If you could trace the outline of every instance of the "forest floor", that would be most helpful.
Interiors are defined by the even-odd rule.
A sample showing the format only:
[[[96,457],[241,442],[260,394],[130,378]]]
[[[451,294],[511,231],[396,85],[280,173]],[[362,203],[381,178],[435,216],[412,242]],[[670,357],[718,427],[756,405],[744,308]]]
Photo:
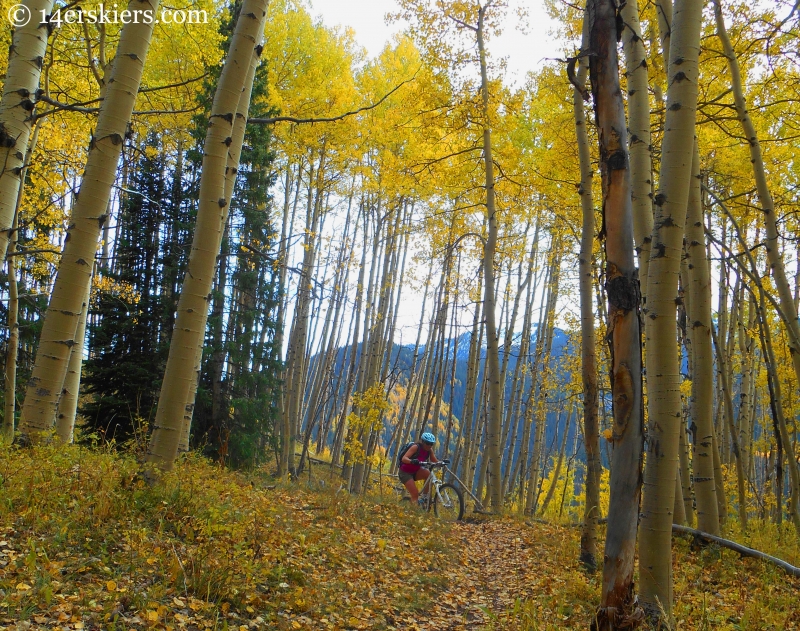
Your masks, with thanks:
[[[578,565],[579,529],[569,526],[476,516],[455,525],[442,524],[401,501],[386,485],[376,497],[354,498],[323,483],[277,484],[265,475],[232,473],[192,455],[153,488],[140,481],[135,457],[79,447],[39,448],[0,452],[0,629],[94,630],[315,629],[435,630],[480,629],[531,631],[541,629],[588,629],[599,595],[599,575],[586,575]],[[800,629],[800,582],[772,566],[713,547],[693,548],[687,539],[674,540],[676,629]],[[793,532],[754,527],[746,542],[798,565],[800,548]]]

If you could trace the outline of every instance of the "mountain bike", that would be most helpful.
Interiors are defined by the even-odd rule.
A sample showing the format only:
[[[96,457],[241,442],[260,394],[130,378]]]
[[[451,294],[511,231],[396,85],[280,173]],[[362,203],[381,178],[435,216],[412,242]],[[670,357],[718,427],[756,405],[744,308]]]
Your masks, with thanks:
[[[426,462],[419,464],[430,471],[430,475],[423,487],[423,493],[419,498],[420,505],[426,512],[432,509],[435,515],[443,521],[457,521],[462,519],[464,515],[464,501],[462,491],[451,483],[443,483],[436,474],[436,469],[443,470],[442,476],[448,472],[449,459],[434,463]]]

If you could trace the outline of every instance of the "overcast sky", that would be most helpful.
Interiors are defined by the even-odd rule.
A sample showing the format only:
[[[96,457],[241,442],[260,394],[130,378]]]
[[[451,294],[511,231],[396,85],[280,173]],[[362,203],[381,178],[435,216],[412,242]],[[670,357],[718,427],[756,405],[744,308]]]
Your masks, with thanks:
[[[558,50],[548,32],[552,25],[540,1],[511,0],[512,9],[508,14],[506,31],[491,42],[489,49],[494,58],[507,57],[508,63],[507,83],[518,84],[522,82],[527,71],[536,69],[545,58],[558,56]],[[384,17],[386,13],[398,11],[395,0],[312,0],[312,15],[320,15],[327,26],[343,25],[352,27],[356,33],[356,39],[368,52],[371,57],[378,55],[392,35],[401,31],[404,26],[399,23],[386,24]],[[528,7],[529,19],[525,34],[516,27],[518,20],[513,9],[521,1]]]

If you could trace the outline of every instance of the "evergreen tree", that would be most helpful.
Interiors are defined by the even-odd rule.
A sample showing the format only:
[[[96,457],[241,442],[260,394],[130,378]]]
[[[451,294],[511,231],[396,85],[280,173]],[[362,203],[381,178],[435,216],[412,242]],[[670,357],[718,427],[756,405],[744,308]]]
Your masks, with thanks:
[[[181,198],[173,194],[169,170],[157,139],[151,135],[147,140],[133,167],[119,217],[120,225],[114,269],[106,275],[112,282],[101,286],[91,308],[93,326],[89,327],[89,358],[85,365],[84,392],[90,397],[81,410],[90,426],[100,431],[105,438],[125,439],[134,431],[141,420],[147,421],[152,417],[166,355],[168,338],[162,334],[171,320],[175,299],[168,282],[174,276],[173,269],[182,266],[179,253],[186,237],[181,214]]]

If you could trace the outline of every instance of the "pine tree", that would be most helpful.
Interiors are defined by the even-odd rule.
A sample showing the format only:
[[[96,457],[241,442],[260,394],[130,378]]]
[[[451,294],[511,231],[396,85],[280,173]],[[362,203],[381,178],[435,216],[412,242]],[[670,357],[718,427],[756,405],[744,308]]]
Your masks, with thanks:
[[[166,338],[160,333],[166,325],[171,311],[171,295],[163,293],[163,277],[170,269],[172,251],[177,244],[162,240],[163,233],[176,233],[175,227],[165,220],[174,216],[173,207],[175,200],[171,194],[168,169],[156,138],[151,136],[144,145],[131,173],[119,218],[121,224],[116,249],[115,271],[106,274],[113,282],[103,286],[110,288],[100,290],[92,308],[92,318],[97,324],[90,329],[90,355],[85,367],[84,392],[91,397],[81,410],[89,425],[101,432],[105,438],[125,439],[136,430],[139,420],[151,420],[159,387],[159,375],[166,360]]]

